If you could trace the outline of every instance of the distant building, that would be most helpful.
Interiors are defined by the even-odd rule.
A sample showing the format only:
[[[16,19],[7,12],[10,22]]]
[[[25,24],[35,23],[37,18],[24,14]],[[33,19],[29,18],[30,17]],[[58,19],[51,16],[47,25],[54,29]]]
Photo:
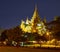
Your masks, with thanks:
[[[36,32],[41,35],[45,34],[46,32],[46,25],[45,27],[43,20],[42,22],[38,13],[37,6],[35,6],[35,9],[31,20],[28,19],[28,16],[26,22],[22,20],[21,23],[20,28],[25,32],[32,33]],[[46,20],[44,18],[45,22],[46,24]]]

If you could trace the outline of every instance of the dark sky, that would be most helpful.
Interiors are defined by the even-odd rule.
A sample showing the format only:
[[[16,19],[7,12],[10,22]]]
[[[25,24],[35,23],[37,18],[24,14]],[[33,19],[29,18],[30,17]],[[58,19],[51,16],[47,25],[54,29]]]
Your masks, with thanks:
[[[0,0],[0,27],[5,28],[9,28],[14,27],[20,24],[22,18],[23,19],[25,20],[28,15],[29,19],[32,17],[35,5],[36,3],[38,7],[39,14],[41,17],[42,19],[45,15],[46,16],[48,21],[51,21],[52,20],[54,16],[59,16],[60,14],[60,0]]]

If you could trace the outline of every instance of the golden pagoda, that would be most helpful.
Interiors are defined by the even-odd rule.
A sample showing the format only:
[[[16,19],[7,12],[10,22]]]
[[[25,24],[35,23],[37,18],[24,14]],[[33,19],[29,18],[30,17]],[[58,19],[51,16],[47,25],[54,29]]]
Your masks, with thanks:
[[[41,35],[43,35],[46,31],[46,27],[45,29],[46,25],[45,27],[43,20],[42,22],[38,13],[37,6],[35,6],[35,9],[31,20],[27,20],[29,19],[27,18],[26,22],[22,21],[20,27],[24,32],[32,33],[36,32]]]

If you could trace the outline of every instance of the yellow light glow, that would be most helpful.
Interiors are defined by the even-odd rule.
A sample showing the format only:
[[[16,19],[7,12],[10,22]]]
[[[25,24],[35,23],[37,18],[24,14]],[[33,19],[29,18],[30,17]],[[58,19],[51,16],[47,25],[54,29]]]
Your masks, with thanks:
[[[46,35],[49,36],[51,34],[48,32],[46,32]]]

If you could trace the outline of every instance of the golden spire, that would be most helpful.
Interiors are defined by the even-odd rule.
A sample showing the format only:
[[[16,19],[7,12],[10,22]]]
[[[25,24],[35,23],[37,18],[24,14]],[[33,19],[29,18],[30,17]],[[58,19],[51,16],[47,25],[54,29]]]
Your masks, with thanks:
[[[35,5],[35,11],[37,11],[37,5]]]
[[[24,25],[25,23],[22,19],[21,22],[21,23],[20,27],[23,31],[25,27]]]
[[[29,21],[27,16],[26,24],[29,24]]]
[[[40,19],[37,8],[37,5],[35,5],[35,9],[31,20],[32,22],[36,20],[37,18],[37,21],[40,21]]]
[[[35,9],[33,14],[33,18],[37,18],[35,17],[40,16],[38,14],[37,5],[35,5]]]

